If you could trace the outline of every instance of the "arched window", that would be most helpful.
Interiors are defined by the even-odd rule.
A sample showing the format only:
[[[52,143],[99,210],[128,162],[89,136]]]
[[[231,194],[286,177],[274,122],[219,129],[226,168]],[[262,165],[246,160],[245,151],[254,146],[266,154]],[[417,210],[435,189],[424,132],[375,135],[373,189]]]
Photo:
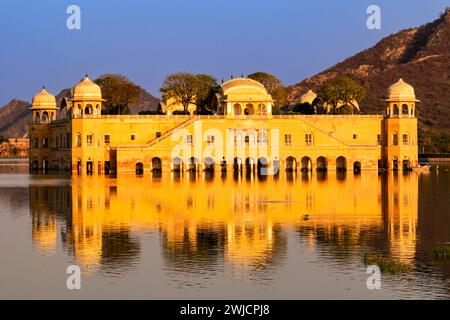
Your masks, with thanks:
[[[44,111],[42,114],[41,122],[42,121],[44,123],[50,122],[49,121],[49,115],[47,111]]]
[[[398,116],[399,114],[399,108],[397,104],[394,104],[393,107],[393,116]]]
[[[92,115],[93,113],[93,108],[91,104],[87,104],[89,105],[86,105],[85,110],[85,115]]]
[[[404,115],[409,116],[409,106],[407,104],[403,104],[402,107],[402,113],[400,114]]]
[[[81,147],[82,145],[82,140],[81,135],[82,134],[78,133],[76,135],[76,141],[75,143],[76,147]]]
[[[267,110],[265,104],[260,104],[259,103],[258,108],[257,114],[260,115],[265,115],[267,114]]]
[[[242,113],[242,109],[240,104],[235,104],[234,107],[234,115],[241,115]]]
[[[252,104],[247,104],[245,110],[245,115],[253,115],[255,114],[254,105]]]

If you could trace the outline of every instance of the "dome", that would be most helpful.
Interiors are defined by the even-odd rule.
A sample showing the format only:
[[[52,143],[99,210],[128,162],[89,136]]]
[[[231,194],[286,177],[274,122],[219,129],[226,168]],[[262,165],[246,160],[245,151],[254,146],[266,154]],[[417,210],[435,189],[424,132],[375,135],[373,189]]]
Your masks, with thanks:
[[[73,88],[73,99],[76,100],[102,100],[102,96],[100,86],[99,86],[93,82],[87,76]]]
[[[415,91],[413,87],[405,82],[401,78],[398,82],[390,86],[387,92],[388,97],[387,101],[393,101],[391,102],[397,101],[401,102],[416,101]]]
[[[235,90],[235,89],[239,88],[246,89],[244,88],[250,89],[254,89],[258,91],[262,94],[268,94],[267,90],[263,84],[255,80],[247,78],[235,78],[237,79],[232,79],[222,84],[221,87],[223,91],[224,94],[227,95],[229,91]]]
[[[301,104],[308,103],[311,105],[313,104],[313,101],[317,98],[317,94],[315,93],[311,90],[309,90],[309,91],[300,97],[300,102]]]
[[[56,99],[53,95],[48,92],[47,92],[45,88],[44,88],[34,96],[32,100],[32,105],[31,109],[57,109]]]

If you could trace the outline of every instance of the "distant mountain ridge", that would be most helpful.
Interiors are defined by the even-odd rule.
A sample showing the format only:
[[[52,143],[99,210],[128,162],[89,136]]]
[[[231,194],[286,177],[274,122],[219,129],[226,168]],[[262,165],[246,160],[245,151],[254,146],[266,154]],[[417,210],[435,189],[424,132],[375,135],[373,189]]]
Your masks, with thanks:
[[[28,124],[31,122],[32,118],[30,110],[27,110],[32,106],[28,102],[21,100],[13,99],[6,105],[0,109],[0,135],[8,137],[26,137],[28,134]]]
[[[401,78],[415,87],[416,95],[422,102],[418,104],[418,115],[421,127],[426,128],[444,129],[449,127],[450,123],[450,11],[448,8],[437,20],[417,28],[407,29],[382,39],[373,47],[363,51],[326,70],[291,87],[291,92],[289,98],[290,104],[298,101],[302,94],[306,93],[309,89],[318,90],[325,81],[336,76],[347,75],[358,81],[367,90],[368,96],[361,106],[362,112],[368,114],[383,113],[385,105],[383,99],[389,86]]]

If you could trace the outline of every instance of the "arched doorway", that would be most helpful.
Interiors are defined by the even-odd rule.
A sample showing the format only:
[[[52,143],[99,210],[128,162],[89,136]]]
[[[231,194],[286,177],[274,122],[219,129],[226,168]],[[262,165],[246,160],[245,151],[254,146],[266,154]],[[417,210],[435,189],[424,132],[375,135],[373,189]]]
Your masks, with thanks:
[[[222,172],[226,172],[227,170],[227,162],[225,158],[226,157],[223,157],[220,164]]]
[[[82,163],[81,159],[78,159],[77,162],[77,174],[81,174],[82,170]]]
[[[336,159],[336,170],[339,172],[343,172],[347,171],[347,161],[345,157],[341,156]]]
[[[255,161],[252,157],[248,157],[245,162],[246,171],[249,172],[250,172],[254,171],[255,167]]]
[[[144,173],[144,167],[143,163],[139,162],[135,164],[135,170],[137,175],[143,175]]]
[[[328,162],[326,158],[324,157],[320,157],[318,158],[317,159],[317,171],[320,172],[327,172],[328,170]]]
[[[312,162],[311,158],[307,157],[303,157],[301,161],[301,171],[304,172],[312,171]]]
[[[152,171],[154,172],[158,172],[162,171],[162,160],[160,158],[156,157],[155,157],[153,158],[152,159]]]
[[[172,170],[176,172],[181,172],[182,170],[183,162],[181,158],[177,157],[172,160],[172,166],[173,164]]]
[[[236,172],[240,172],[242,169],[242,162],[243,162],[241,158],[237,157],[235,159],[234,157],[233,163],[234,171]]]
[[[275,159],[273,161],[273,172],[276,177],[279,173],[280,169],[280,162],[278,158],[276,156]]]
[[[268,168],[269,166],[268,159],[264,157],[262,157],[258,159],[257,169],[258,175],[268,175]]]
[[[214,167],[215,163],[213,158],[211,157],[206,157],[204,160],[204,170],[207,172],[214,172]]]
[[[361,162],[357,161],[355,163],[354,161],[353,167],[354,173],[357,174],[361,173]]]
[[[86,162],[86,174],[91,175],[93,174],[93,162],[94,161],[90,160]]]
[[[190,159],[189,157],[188,166],[188,171],[197,171],[199,162],[195,157],[191,157]]]
[[[292,172],[296,171],[296,159],[293,157],[291,156],[286,159],[286,171],[288,172]]]
[[[409,171],[413,170],[411,168],[411,164],[409,160],[405,159],[404,161],[403,159],[403,171]]]
[[[46,172],[48,171],[49,167],[48,168],[49,164],[49,161],[46,159],[44,159],[43,162],[43,171]]]
[[[32,170],[38,170],[39,168],[39,160],[38,162],[37,158],[35,158],[32,163]]]

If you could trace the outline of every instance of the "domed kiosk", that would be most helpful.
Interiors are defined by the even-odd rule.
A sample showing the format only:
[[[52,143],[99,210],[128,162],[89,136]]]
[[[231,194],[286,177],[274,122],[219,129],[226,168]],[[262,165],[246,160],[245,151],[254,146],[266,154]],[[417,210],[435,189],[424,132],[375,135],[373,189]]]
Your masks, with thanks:
[[[105,101],[102,97],[101,88],[96,84],[86,75],[77,85],[75,85],[71,91],[72,95],[72,99],[67,99],[66,104],[72,118],[78,117],[91,116],[100,116],[101,114],[102,102]],[[68,100],[71,103],[67,103]]]
[[[219,115],[226,115],[229,117],[252,116],[262,116],[264,117],[272,115],[273,98],[267,91],[263,84],[257,81],[246,78],[237,78],[224,82],[221,86],[218,93],[215,97],[215,106]]]
[[[57,106],[55,96],[46,91],[45,87],[43,87],[42,90],[35,95],[32,100],[32,105],[30,109],[33,115],[33,123],[47,123],[56,120],[56,113],[58,109]]]
[[[418,148],[417,121],[415,109],[416,103],[421,101],[416,99],[415,91],[413,87],[401,79],[389,87],[387,91],[387,103],[385,125],[386,136],[382,142],[385,147],[385,167],[393,171],[402,170],[409,171],[418,166]]]
[[[407,83],[401,78],[400,80],[389,87],[387,91],[387,99],[384,101],[388,102],[387,110],[386,114],[390,117],[415,117],[415,104],[421,101],[416,99],[415,91],[413,87]]]

